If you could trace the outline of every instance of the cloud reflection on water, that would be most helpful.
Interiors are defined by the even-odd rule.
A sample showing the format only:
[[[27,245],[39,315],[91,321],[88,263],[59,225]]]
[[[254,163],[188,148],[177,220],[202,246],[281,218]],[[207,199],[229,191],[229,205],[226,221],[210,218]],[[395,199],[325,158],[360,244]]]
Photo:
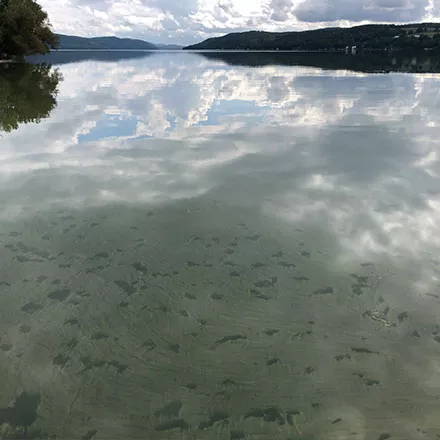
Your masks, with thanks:
[[[233,67],[188,53],[107,64],[91,62],[63,65],[59,104],[50,118],[37,125],[26,125],[3,137],[0,155],[2,220],[5,226],[3,257],[10,264],[2,275],[11,312],[2,326],[15,351],[23,350],[20,374],[28,388],[38,385],[69,405],[85,376],[90,382],[80,394],[70,430],[84,424],[79,406],[90,412],[93,425],[104,436],[111,420],[124,438],[138,437],[156,425],[136,399],[141,383],[153,412],[175,397],[184,400],[186,418],[195,426],[211,411],[224,404],[239,423],[256,400],[303,411],[298,420],[304,435],[341,439],[342,428],[359,439],[389,431],[412,436],[421,427],[435,430],[438,361],[436,296],[425,296],[438,286],[440,204],[438,127],[439,77],[402,74],[376,75],[302,67]],[[35,303],[42,308],[29,318],[32,323],[31,342],[16,329],[25,308]],[[60,335],[67,340],[76,334],[78,346],[61,370],[59,366]],[[212,345],[223,338],[226,327],[231,334],[249,333],[249,340],[214,350]],[[244,385],[219,404],[218,386],[231,376]],[[394,326],[370,319],[372,310],[387,307]],[[62,403],[42,405],[61,421],[65,416]],[[201,391],[189,396],[182,386],[201,377]],[[352,292],[356,277],[368,279],[364,292],[361,296]],[[71,290],[73,296],[66,304],[52,298]],[[262,430],[260,421],[244,421],[247,429]],[[8,371],[15,369],[12,354],[1,365]],[[278,340],[263,333],[270,328],[281,329]],[[158,350],[138,353],[145,340]],[[329,285],[336,295],[313,295],[327,289]],[[108,344],[99,329],[115,336]],[[318,412],[311,409],[313,402],[325,402]],[[126,375],[114,373],[117,366],[128,368]],[[42,340],[47,347],[44,353],[34,347]],[[75,317],[82,327],[65,326]],[[330,424],[342,416],[344,428]],[[43,423],[55,425],[51,418],[40,417]],[[400,321],[399,314],[407,310],[410,316]],[[421,414],[413,414],[416,401]]]
[[[440,132],[437,122],[440,99],[439,77],[407,74],[373,75],[343,71],[335,72],[306,67],[272,66],[257,68],[235,67],[213,62],[195,55],[162,55],[114,64],[89,62],[62,65],[63,82],[58,105],[50,119],[38,125],[26,126],[2,139],[1,163],[2,181],[2,204],[14,199],[16,205],[49,205],[55,201],[71,204],[103,204],[113,201],[139,203],[159,203],[211,193],[232,203],[250,203],[266,214],[276,213],[289,221],[324,221],[340,239],[342,246],[362,253],[410,253],[416,256],[439,249],[438,231],[440,198],[438,191],[438,140]]]

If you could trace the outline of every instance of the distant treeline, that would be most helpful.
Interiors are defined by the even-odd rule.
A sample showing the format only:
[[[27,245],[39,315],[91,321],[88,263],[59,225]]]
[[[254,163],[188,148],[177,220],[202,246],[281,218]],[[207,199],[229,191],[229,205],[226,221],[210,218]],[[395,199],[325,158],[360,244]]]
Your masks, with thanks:
[[[103,50],[114,49],[125,50],[129,49],[146,50],[156,50],[157,48],[154,44],[140,40],[132,39],[125,39],[114,37],[100,37],[88,38],[58,34],[59,42],[58,49],[85,50]]]
[[[417,23],[404,25],[366,25],[347,28],[328,28],[308,31],[275,33],[270,32],[254,31],[239,33],[232,33],[221,37],[211,38],[200,43],[184,48],[196,50],[214,50],[218,49],[229,50],[287,50],[310,51],[325,51],[329,50],[342,51],[348,47],[357,46],[359,50],[400,49],[440,49],[440,23]]]
[[[89,38],[58,34],[57,36],[59,40],[58,49],[79,50],[178,50],[182,47],[177,45],[155,44],[137,39],[112,37],[93,37]]]

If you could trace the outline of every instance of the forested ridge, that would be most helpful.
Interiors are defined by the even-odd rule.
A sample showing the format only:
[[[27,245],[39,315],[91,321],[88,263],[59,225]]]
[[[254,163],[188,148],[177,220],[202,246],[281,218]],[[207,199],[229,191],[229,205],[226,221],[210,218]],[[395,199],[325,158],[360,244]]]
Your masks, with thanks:
[[[348,47],[356,46],[360,49],[430,49],[440,49],[440,23],[417,23],[404,25],[392,25],[376,24],[359,26],[348,28],[327,28],[308,31],[273,33],[274,32],[254,31],[227,34],[221,37],[211,38],[200,43],[186,47],[183,49],[202,50],[213,50],[217,49],[230,50],[303,50],[307,51],[344,50]]]

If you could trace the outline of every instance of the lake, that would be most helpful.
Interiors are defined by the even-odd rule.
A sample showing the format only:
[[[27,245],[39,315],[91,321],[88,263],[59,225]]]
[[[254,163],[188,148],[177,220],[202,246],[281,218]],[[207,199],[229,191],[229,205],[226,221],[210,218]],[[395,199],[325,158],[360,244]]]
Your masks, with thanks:
[[[440,436],[439,402],[440,384],[440,76],[435,60],[380,58],[371,62],[355,57],[257,54],[133,53],[55,53],[50,60],[54,66],[6,66],[0,73],[0,262],[0,419],[2,438],[127,439],[224,439],[337,440],[436,439]]]

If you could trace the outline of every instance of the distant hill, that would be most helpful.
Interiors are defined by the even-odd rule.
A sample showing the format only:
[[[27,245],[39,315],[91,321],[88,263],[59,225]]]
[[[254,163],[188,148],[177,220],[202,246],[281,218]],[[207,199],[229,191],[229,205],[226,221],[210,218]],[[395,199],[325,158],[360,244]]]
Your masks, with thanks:
[[[150,50],[157,50],[158,46],[145,41],[134,39],[111,37],[100,37],[88,38],[73,36],[59,34],[59,49],[94,50]]]
[[[440,49],[440,23],[418,23],[403,25],[389,25],[379,24],[358,26],[349,28],[327,28],[308,31],[275,33],[258,31],[252,31],[240,33],[233,33],[220,37],[208,39],[200,43],[185,47],[186,50],[287,50],[309,51],[343,50],[348,46],[355,46],[365,49],[383,49],[387,48],[406,49],[415,49],[419,48]]]
[[[169,44],[156,44],[156,45],[159,50],[179,50],[183,49],[183,46],[179,45]]]

